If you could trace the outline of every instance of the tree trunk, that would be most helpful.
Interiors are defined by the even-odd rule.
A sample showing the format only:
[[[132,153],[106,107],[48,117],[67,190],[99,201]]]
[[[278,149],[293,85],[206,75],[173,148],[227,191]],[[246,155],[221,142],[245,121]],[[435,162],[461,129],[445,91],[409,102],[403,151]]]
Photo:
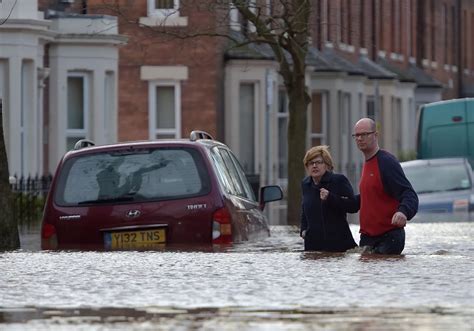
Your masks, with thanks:
[[[287,225],[299,225],[300,221],[301,205],[301,182],[305,174],[303,160],[306,150],[307,112],[307,108],[310,102],[310,98],[306,91],[304,77],[303,75],[301,81],[288,90],[289,98],[289,110],[290,114],[288,132],[288,181],[287,204]]]
[[[13,199],[9,182],[9,174],[3,129],[2,103],[0,99],[0,211],[0,250],[11,250],[20,248],[20,244],[18,228],[16,221],[13,216]]]

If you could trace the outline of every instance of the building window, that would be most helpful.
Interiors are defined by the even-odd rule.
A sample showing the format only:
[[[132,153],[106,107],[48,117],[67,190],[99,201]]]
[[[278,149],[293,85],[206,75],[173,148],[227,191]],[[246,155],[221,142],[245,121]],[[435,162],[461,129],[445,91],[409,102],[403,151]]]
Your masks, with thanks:
[[[311,106],[310,121],[310,146],[316,146],[326,144],[327,112],[327,93],[320,92],[316,92],[312,94]]]
[[[451,47],[450,45],[451,52],[451,58],[449,62],[453,65],[455,64],[455,58],[454,60],[455,52],[455,48],[457,37],[456,30],[454,25],[456,21],[456,13],[455,6],[451,6],[451,20],[450,24],[451,30]]]
[[[352,16],[351,0],[344,0],[341,2],[340,15],[340,41],[343,43],[350,45],[352,44],[352,27],[351,14]]]
[[[470,45],[471,50],[467,50],[470,55],[469,57],[471,60],[471,65],[470,67],[473,71],[474,69],[474,57],[472,54],[474,51],[474,47],[472,43]],[[473,37],[474,39],[474,34],[472,30],[474,29],[474,13],[471,14],[471,19],[470,23],[471,27],[470,34],[471,41]]]
[[[443,60],[444,64],[448,64],[448,52],[449,48],[448,45],[448,41],[449,21],[448,8],[447,4],[443,4],[443,11],[442,11],[444,27],[443,32],[443,38],[444,42],[443,51]]]
[[[255,32],[256,30],[255,26],[241,15],[239,11],[231,1],[230,4],[230,13],[229,11],[230,25],[231,29],[238,31],[242,31],[244,34],[250,32]],[[252,13],[257,14],[257,5],[256,0],[247,0],[247,7]],[[267,10],[271,10],[271,8],[267,8]]]
[[[180,101],[181,97],[180,84],[177,82],[150,82],[149,87],[149,115],[150,139],[181,138],[181,103]]]
[[[256,83],[241,83],[239,91],[239,113],[240,119],[239,132],[246,132],[241,137],[239,153],[239,158],[246,174],[256,174],[255,155],[255,128],[256,116],[255,108],[256,91],[255,93]]]
[[[176,1],[170,0],[155,0],[155,8],[158,9],[170,9],[174,8],[175,4]]]
[[[409,131],[408,146],[416,146],[416,141],[417,123],[418,119],[417,115],[417,111],[414,105],[414,101],[413,97],[408,99],[408,103]]]
[[[392,101],[391,122],[393,132],[392,133],[392,144],[393,142],[392,148],[399,153],[402,149],[402,143],[401,139],[402,135],[402,128],[400,124],[402,119],[401,98],[392,97]]]
[[[384,99],[382,95],[377,98],[373,95],[369,95],[366,102],[367,104],[367,117],[373,119],[376,123],[376,127],[379,132],[379,145],[383,147],[384,140],[384,136],[382,130],[382,123],[384,123],[384,116],[383,105]],[[378,87],[376,87],[376,94],[378,94]]]
[[[431,40],[430,44],[431,48],[430,53],[431,51],[431,57],[432,61],[436,61],[436,51],[435,53],[436,47],[436,29],[437,25],[436,18],[435,12],[436,14],[435,1],[431,0],[431,27],[430,32],[431,36]]]
[[[187,17],[180,16],[180,0],[147,0],[147,17],[140,17],[139,22],[141,25],[148,26],[188,26]]]
[[[285,89],[280,89],[278,98],[279,98],[277,118],[278,124],[278,178],[281,180],[286,180],[288,177],[288,138],[289,108],[288,96]]]
[[[148,16],[167,16],[178,15],[179,17],[178,7],[179,9],[179,0],[148,0]]]
[[[368,96],[367,99],[366,104],[367,102],[367,108],[366,113],[367,111],[367,117],[375,121],[375,104],[374,97],[372,96]]]
[[[468,60],[468,48],[469,50],[468,35],[469,32],[468,27],[468,14],[466,10],[464,10],[463,15],[463,28],[461,32],[462,34],[463,40],[462,47],[464,48],[463,57],[463,67],[467,69],[469,65]]]
[[[412,41],[412,33],[413,20],[414,16],[413,11],[414,11],[411,0],[408,0],[408,2],[406,10],[404,14],[406,14],[407,21],[406,23],[407,27],[406,31],[407,39],[407,54],[410,58],[413,54],[412,48],[413,50]],[[401,16],[406,16],[402,14],[404,10],[401,10]]]
[[[345,2],[344,1],[340,3],[340,7],[341,6],[339,13],[339,31],[338,42],[345,43],[346,43],[346,38],[347,26],[346,24],[347,22],[345,18],[346,14]]]
[[[326,18],[327,24],[326,29],[327,35],[326,40],[329,42],[333,41],[332,40],[332,35],[331,33],[333,29],[333,25],[332,27],[333,21],[331,15],[331,3],[329,0],[326,4]]]
[[[323,20],[323,6],[322,1],[324,0],[317,0],[316,23],[317,30],[316,33],[316,40],[315,44],[318,49],[322,49],[322,40]]]
[[[351,0],[347,0],[347,6],[346,10],[347,14],[347,22],[346,26],[347,30],[347,43],[350,45],[352,45],[352,16],[351,18],[352,12],[352,5]]]
[[[235,30],[236,31],[240,31],[241,29],[241,20],[242,22],[241,16],[238,10],[233,4],[231,1],[230,6],[229,21],[231,29]]]
[[[339,106],[339,137],[340,135],[339,144],[339,161],[336,167],[339,171],[351,176],[348,177],[353,178],[350,163],[352,158],[351,154],[351,150],[350,146],[352,145],[351,130],[352,132],[351,122],[351,95],[352,94],[340,91],[338,92]]]
[[[33,86],[32,82],[34,66],[33,62],[29,60],[23,60],[21,68],[21,93],[20,116],[20,163],[21,175],[27,175],[29,171],[28,170],[30,164],[33,160],[30,159],[31,150],[35,147],[31,146],[32,133],[30,128],[33,123],[33,119],[29,110],[33,108],[34,102],[31,98],[33,94]]]
[[[391,18],[391,49],[392,53],[398,53],[397,36],[402,34],[397,32],[403,27],[401,25],[397,25],[397,7],[396,0],[392,0],[391,3],[391,10],[390,14]]]
[[[379,21],[378,26],[379,30],[378,34],[379,40],[378,39],[379,49],[381,50],[385,50],[384,39],[384,18],[384,10],[383,1],[380,1],[379,4],[379,12],[378,19]]]
[[[67,150],[71,150],[77,141],[87,137],[88,129],[89,105],[89,80],[87,74],[83,73],[69,73],[67,80],[67,116],[66,139],[66,144]]]
[[[405,29],[407,28],[406,24],[404,25],[403,19],[404,21],[403,8],[402,2],[403,1],[399,0],[398,5],[397,16],[398,14],[398,25],[399,25],[401,30]],[[397,33],[396,35],[398,36],[397,41],[398,53],[402,54],[402,37],[403,33]]]
[[[401,0],[391,0],[391,14],[390,12],[391,19],[391,52],[396,54],[402,52],[401,47],[401,39],[402,33],[398,33],[406,27],[403,26],[402,17],[403,17],[402,12],[402,7]]]
[[[366,34],[365,27],[365,0],[361,0],[360,6],[359,8],[360,12],[359,14],[360,18],[359,23],[360,23],[359,32],[359,38],[360,36],[359,44],[361,48],[365,48],[366,47],[365,40],[365,32]]]
[[[104,115],[103,113],[104,128],[103,126],[105,140],[107,143],[111,143],[115,140],[115,136],[114,132],[115,126],[113,123],[114,119],[116,118],[114,113],[115,107],[115,73],[111,71],[107,71],[105,75],[104,88]]]

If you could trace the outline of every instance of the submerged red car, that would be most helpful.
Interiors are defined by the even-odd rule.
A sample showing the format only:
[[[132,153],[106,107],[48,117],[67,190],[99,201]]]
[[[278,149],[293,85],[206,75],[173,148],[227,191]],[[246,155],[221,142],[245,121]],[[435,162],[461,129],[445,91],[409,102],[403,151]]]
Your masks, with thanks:
[[[225,244],[269,236],[268,222],[263,212],[265,203],[282,199],[282,192],[279,186],[267,186],[260,189],[258,202],[240,164],[229,148],[202,131],[193,131],[188,139],[180,139],[122,143],[95,147],[91,141],[80,140],[73,150],[65,154],[57,168],[46,203],[42,222],[41,241],[43,249],[151,249],[177,245],[202,245]]]

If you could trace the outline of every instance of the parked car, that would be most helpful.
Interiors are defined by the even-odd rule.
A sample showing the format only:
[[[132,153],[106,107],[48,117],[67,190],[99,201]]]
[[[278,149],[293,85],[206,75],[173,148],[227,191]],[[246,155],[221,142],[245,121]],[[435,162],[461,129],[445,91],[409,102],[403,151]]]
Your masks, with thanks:
[[[433,159],[414,160],[400,163],[407,177],[412,184],[419,197],[419,210],[413,221],[474,221],[474,190],[473,186],[474,178],[472,169],[467,158],[439,158]]]
[[[80,140],[72,151],[67,152],[59,163],[47,199],[43,215],[41,236],[43,249],[149,249],[160,248],[175,245],[202,245],[225,244],[255,239],[269,235],[269,226],[263,211],[265,204],[282,198],[282,190],[277,186],[261,187],[258,202],[238,160],[227,146],[215,140],[207,133],[200,131],[192,131],[189,139],[178,139],[120,143],[111,145],[95,146],[88,140]]]

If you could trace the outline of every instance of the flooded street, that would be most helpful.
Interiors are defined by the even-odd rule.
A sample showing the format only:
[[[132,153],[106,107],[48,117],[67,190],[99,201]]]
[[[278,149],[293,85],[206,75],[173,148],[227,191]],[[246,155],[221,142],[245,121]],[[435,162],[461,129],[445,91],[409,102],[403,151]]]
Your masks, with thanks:
[[[301,240],[296,229],[289,227],[272,227],[272,237],[260,242],[240,244],[221,252],[126,252],[57,252],[39,251],[35,236],[22,235],[22,250],[0,253],[0,330],[7,330],[309,330],[377,330],[381,329],[414,330],[474,330],[474,223],[412,223],[406,227],[407,241],[403,256],[389,257],[362,255],[357,252],[329,254],[303,252]],[[354,237],[358,243],[358,226],[351,225]]]

